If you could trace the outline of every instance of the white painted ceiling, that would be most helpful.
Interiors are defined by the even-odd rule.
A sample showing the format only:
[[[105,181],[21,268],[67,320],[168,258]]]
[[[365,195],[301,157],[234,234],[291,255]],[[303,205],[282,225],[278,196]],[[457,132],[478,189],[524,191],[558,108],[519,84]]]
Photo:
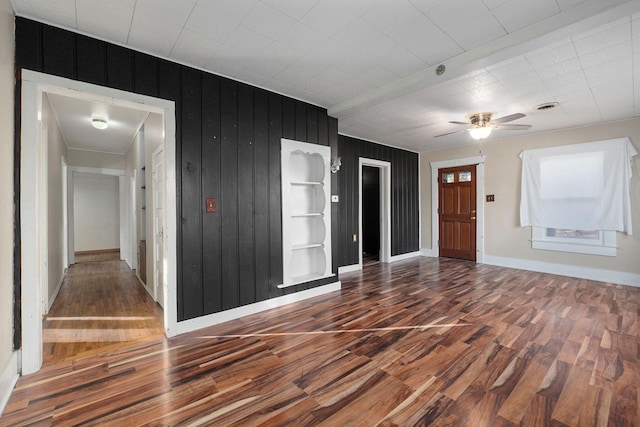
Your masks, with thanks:
[[[127,152],[137,133],[148,116],[149,112],[128,108],[94,100],[85,100],[59,94],[46,93],[67,148],[92,151],[96,151],[123,155]],[[108,128],[104,130],[95,129],[92,125],[93,118],[107,120]]]
[[[497,117],[521,112],[527,116],[511,123],[533,125],[528,131],[495,130],[490,139],[626,119],[640,116],[640,0],[60,0],[54,1],[12,0],[16,14],[63,27],[272,90],[325,107],[339,122],[340,133],[419,152],[475,143],[465,131],[434,139],[435,135],[465,128],[447,121],[464,121],[467,114],[488,111]],[[535,105],[556,101],[561,105],[554,110],[535,111]],[[446,65],[446,72],[438,77],[434,71],[439,64]]]

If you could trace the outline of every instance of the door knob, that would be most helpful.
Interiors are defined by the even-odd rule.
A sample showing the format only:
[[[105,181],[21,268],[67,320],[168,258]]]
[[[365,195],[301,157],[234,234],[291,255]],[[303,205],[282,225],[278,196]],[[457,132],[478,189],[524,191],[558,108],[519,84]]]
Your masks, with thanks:
[[[475,217],[470,217],[471,220],[475,220],[477,218]]]

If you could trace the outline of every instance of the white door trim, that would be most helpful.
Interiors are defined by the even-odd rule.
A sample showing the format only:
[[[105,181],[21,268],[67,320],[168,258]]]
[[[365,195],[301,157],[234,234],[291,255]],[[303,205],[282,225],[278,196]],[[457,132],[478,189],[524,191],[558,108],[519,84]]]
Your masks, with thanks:
[[[477,204],[476,208],[477,212],[476,229],[476,263],[484,263],[484,165],[485,155],[480,156],[442,161],[436,162],[431,162],[431,195],[432,207],[431,211],[432,231],[432,256],[439,257],[439,247],[438,243],[439,235],[439,223],[438,206],[439,202],[438,179],[438,169],[445,168],[470,165],[477,164],[476,171],[476,198]]]
[[[391,262],[391,163],[389,162],[359,157],[359,176],[358,180],[359,208],[359,229],[358,234],[359,268],[362,269],[363,263],[362,253],[363,249],[362,244],[362,237],[363,233],[362,228],[363,219],[362,202],[362,176],[363,166],[370,166],[380,168],[380,258],[380,262],[387,263]]]
[[[160,146],[153,152],[152,157],[152,201],[151,206],[147,206],[147,213],[151,211],[152,231],[152,237],[151,241],[152,249],[152,257],[154,289],[154,298],[164,309],[166,301],[165,297],[166,293],[166,280],[163,273],[162,278],[162,284],[158,279],[158,273],[156,264],[157,254],[157,248],[156,241],[158,234],[157,225],[155,220],[156,214],[156,206],[157,202],[156,197],[156,186],[159,181],[162,184],[161,180],[156,181],[155,172],[156,171],[157,157],[162,155],[163,169],[164,170],[166,166],[163,154],[164,147]],[[163,256],[165,256],[164,265],[166,262],[166,249],[164,237],[162,243],[163,249]],[[162,301],[158,301],[158,289],[162,286]],[[163,208],[161,215],[164,217],[162,223],[165,224],[166,220],[166,214]],[[149,239],[146,240],[149,244]]]
[[[22,325],[22,374],[28,374],[38,371],[42,363],[42,308],[37,264],[38,242],[39,237],[37,204],[38,184],[37,143],[38,118],[42,110],[42,97],[45,92],[61,94],[89,100],[95,100],[125,107],[162,114],[164,118],[165,152],[165,165],[175,165],[175,102],[131,93],[27,70],[22,70],[21,99],[21,147],[20,170],[21,182],[20,186],[21,258],[21,303]],[[167,244],[167,264],[165,268],[168,287],[165,298],[164,323],[166,336],[174,336],[177,330],[176,275],[177,243],[176,176],[175,167],[165,167],[165,203],[167,218],[174,219],[165,223]]]

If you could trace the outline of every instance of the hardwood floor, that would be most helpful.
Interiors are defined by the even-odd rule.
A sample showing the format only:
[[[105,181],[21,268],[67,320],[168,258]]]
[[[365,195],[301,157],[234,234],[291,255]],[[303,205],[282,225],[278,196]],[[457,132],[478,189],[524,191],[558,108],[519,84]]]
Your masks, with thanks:
[[[124,261],[119,261],[119,252],[102,252],[93,254],[78,254],[73,265],[68,270],[59,293],[43,323],[43,358],[45,364],[129,345],[133,342],[163,337],[164,333],[162,310],[151,298]]]
[[[160,339],[75,360],[49,364],[38,373],[20,379],[0,421],[0,425],[68,425],[357,426],[639,426],[639,326],[640,289],[445,259],[418,258],[397,263],[372,265],[363,272],[341,275],[343,290],[166,340]]]

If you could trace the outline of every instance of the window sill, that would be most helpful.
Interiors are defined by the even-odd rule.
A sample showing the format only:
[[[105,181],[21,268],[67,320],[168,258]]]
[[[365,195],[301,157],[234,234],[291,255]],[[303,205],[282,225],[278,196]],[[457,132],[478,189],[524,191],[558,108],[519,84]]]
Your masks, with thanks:
[[[586,254],[606,256],[610,256],[615,257],[617,254],[617,246],[592,245],[563,243],[537,240],[532,240],[531,243],[533,249],[537,249],[566,252]]]

